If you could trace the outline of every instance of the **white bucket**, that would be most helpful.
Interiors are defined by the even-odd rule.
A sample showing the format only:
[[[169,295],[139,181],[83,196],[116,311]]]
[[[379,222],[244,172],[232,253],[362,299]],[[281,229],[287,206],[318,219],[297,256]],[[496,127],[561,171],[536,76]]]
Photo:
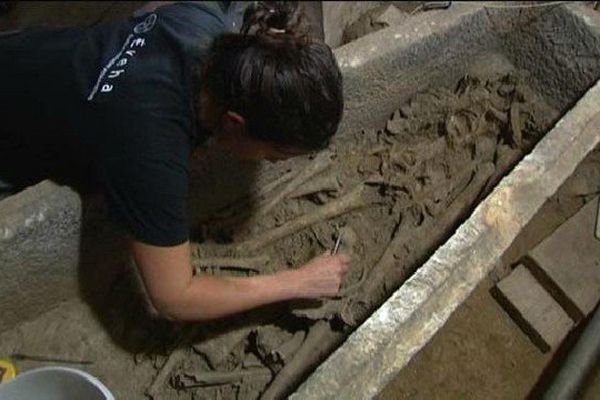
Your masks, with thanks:
[[[18,375],[15,379],[0,385],[0,400],[76,400],[80,399],[91,400],[114,400],[113,396],[107,388],[97,379],[88,373],[71,368],[65,367],[45,367],[28,371]]]

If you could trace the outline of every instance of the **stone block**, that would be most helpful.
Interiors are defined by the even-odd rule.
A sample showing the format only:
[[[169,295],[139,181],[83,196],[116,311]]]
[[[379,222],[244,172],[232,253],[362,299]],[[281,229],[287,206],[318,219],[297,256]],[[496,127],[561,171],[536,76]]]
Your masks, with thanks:
[[[567,221],[530,252],[526,260],[527,265],[536,277],[567,311],[571,317],[577,321],[587,315],[593,310],[600,299],[600,241],[595,236],[595,232],[598,209],[598,197],[589,202],[576,214]]]
[[[564,310],[540,284],[526,267],[519,265],[508,277],[498,283],[493,293],[501,305],[522,330],[526,333],[535,345],[545,352],[555,348],[561,343],[572,327],[574,323]]]
[[[409,18],[409,14],[400,10],[394,5],[389,5],[382,14],[378,16],[375,20],[376,24],[377,23],[383,24],[387,26],[393,26],[398,25],[404,22]]]

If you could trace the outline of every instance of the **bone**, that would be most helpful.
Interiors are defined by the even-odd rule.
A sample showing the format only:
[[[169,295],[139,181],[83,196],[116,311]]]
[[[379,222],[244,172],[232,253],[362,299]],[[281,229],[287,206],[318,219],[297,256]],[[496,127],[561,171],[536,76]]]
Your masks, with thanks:
[[[158,394],[159,392],[166,383],[171,373],[176,366],[180,364],[186,359],[188,352],[188,348],[179,348],[170,353],[166,361],[161,368],[150,386],[145,392],[145,393],[149,398],[157,400],[159,399]]]
[[[269,354],[268,359],[273,363],[280,363],[284,364],[290,361],[295,352],[300,348],[306,337],[306,333],[303,331],[297,331],[292,338],[273,351]]]
[[[418,261],[418,256],[423,248],[430,248],[441,242],[444,238],[444,231],[441,227],[458,222],[469,210],[474,200],[478,197],[494,168],[492,164],[488,164],[478,171],[469,186],[460,194],[439,219],[435,220],[431,219],[419,227],[419,234],[414,236],[412,240],[406,241],[406,236],[398,232],[387,248],[377,265],[373,270],[355,298],[365,300],[369,303],[362,309],[362,313],[354,316],[353,326],[357,325],[357,321],[366,318],[372,307],[382,301],[386,293],[380,293],[380,288],[385,286],[386,281],[399,282],[406,279]],[[315,365],[319,363],[338,346],[345,336],[343,332],[333,331],[327,321],[320,320],[311,329],[301,348],[297,351],[290,363],[285,366],[262,395],[263,400],[281,399],[294,390],[299,383]],[[405,257],[403,265],[400,269],[395,254],[400,249],[405,249],[411,246],[415,249]],[[387,287],[388,291],[393,287]]]
[[[307,336],[302,345],[296,352],[291,360],[275,377],[265,392],[261,395],[261,400],[268,400],[283,399],[288,394],[293,391],[310,370],[324,360],[325,357],[342,341],[345,336],[343,332],[332,330],[328,321],[319,321],[311,327]]]
[[[203,355],[204,355],[208,363],[211,368],[217,368],[220,364],[236,345],[247,338],[250,333],[257,327],[253,326],[243,326],[220,334],[209,339],[205,339],[198,343],[193,345],[194,351]]]
[[[352,298],[357,299],[363,304],[354,310],[350,306],[355,303],[350,300],[342,313],[343,321],[352,326],[356,326],[362,321],[367,318],[370,311],[385,299],[389,292],[408,278],[422,259],[421,258],[427,249],[440,245],[445,238],[447,230],[442,227],[453,226],[468,213],[474,203],[478,199],[488,180],[493,174],[495,169],[493,163],[488,163],[481,166],[467,187],[456,198],[439,218],[426,220],[422,225],[415,229],[407,224],[403,224],[390,243],[375,267],[370,272],[365,282]],[[405,229],[412,229],[414,233],[410,235],[403,235]],[[410,238],[407,242],[406,237]]]
[[[339,220],[352,226],[365,216],[387,221],[373,248],[360,247],[360,256],[369,256],[361,275],[354,273],[337,297],[325,301],[317,308],[294,302],[286,305],[286,312],[293,314],[293,329],[286,318],[279,319],[278,326],[287,328],[288,337],[270,336],[261,340],[262,349],[252,348],[253,358],[242,354],[242,342],[234,340],[237,344],[232,351],[219,358],[221,370],[229,370],[233,364],[251,368],[266,366],[274,373],[279,372],[265,392],[263,398],[284,398],[313,367],[336,347],[344,334],[331,329],[331,322],[341,319],[351,328],[359,324],[441,244],[505,170],[503,166],[521,156],[523,150],[502,143],[501,139],[511,135],[511,113],[523,115],[530,105],[525,101],[515,99],[509,86],[501,90],[506,97],[495,106],[493,96],[479,92],[470,84],[465,87],[465,94],[447,111],[459,115],[449,125],[449,132],[441,132],[447,112],[437,114],[435,107],[444,105],[444,95],[426,100],[415,108],[416,119],[410,120],[405,117],[408,113],[396,113],[398,135],[382,133],[359,136],[370,140],[350,145],[338,152],[338,157],[352,156],[340,178],[343,189],[335,200],[331,200],[331,190],[338,169],[318,172],[291,191],[286,191],[301,180],[302,172],[294,171],[294,177],[279,185],[258,201],[258,217],[248,231],[257,234],[256,238],[234,238],[234,243],[224,246],[204,244],[202,252],[206,257],[235,256],[219,264],[233,263],[247,266],[249,262],[238,262],[258,253],[284,255],[287,262],[300,262],[318,247],[332,248],[334,223],[320,223],[349,211],[365,208]],[[290,249],[272,245],[306,228],[318,231],[319,235],[299,235],[290,242]],[[309,195],[311,201],[320,196],[325,205],[317,207],[304,201],[285,201]],[[375,168],[363,158],[368,152],[376,153],[382,164]],[[517,126],[529,141],[536,133],[527,123]],[[282,223],[280,219],[301,214],[284,224],[260,234],[261,227]],[[242,384],[235,382],[228,389],[251,387],[258,391],[265,381],[253,386],[247,382]],[[290,331],[309,329],[305,340],[299,335],[288,342]],[[514,101],[520,101],[520,110],[510,109]],[[306,253],[296,251],[296,243],[301,243]],[[429,119],[437,122],[423,126],[420,121]],[[249,348],[258,335],[249,335]],[[358,196],[350,196],[349,190],[360,192]],[[380,143],[380,147],[373,151],[373,143]],[[385,207],[373,206],[384,201]],[[287,345],[293,350],[284,354]]]
[[[185,389],[199,387],[223,385],[238,382],[247,379],[256,379],[257,376],[271,376],[272,372],[267,367],[259,367],[229,371],[205,371],[192,373],[190,372],[183,372],[177,375],[174,381],[174,386],[178,389]]]
[[[245,241],[236,246],[238,252],[242,254],[252,252],[260,249],[270,244],[317,223],[345,214],[354,210],[368,206],[374,203],[363,198],[363,194],[365,190],[365,185],[361,183],[355,187],[347,194],[320,207],[315,211],[301,216],[279,227],[269,231],[257,238]]]
[[[504,123],[508,123],[508,118],[505,113],[499,110],[492,105],[491,104],[487,111],[490,114],[500,122]]]
[[[277,193],[273,197],[268,200],[266,204],[254,212],[254,217],[259,217],[265,215],[275,207],[280,202],[289,196],[312,177],[322,172],[326,169],[331,166],[331,159],[330,161],[331,153],[326,151],[316,156],[312,163],[306,167],[288,183]]]
[[[322,320],[332,320],[335,316],[339,315],[345,304],[337,298],[339,297],[340,299],[344,296],[337,296],[335,298],[330,300],[328,299],[322,300],[318,307],[302,308],[294,308],[292,311],[293,315],[303,318],[309,319],[313,321]]]
[[[512,139],[515,146],[519,148],[522,147],[522,139],[523,137],[521,128],[520,117],[520,106],[517,101],[513,101],[511,105],[510,112],[510,120],[512,135]]]
[[[224,227],[237,225],[244,221],[245,226],[254,224],[266,215],[282,201],[289,197],[294,192],[310,179],[331,166],[331,153],[327,151],[319,154],[308,166],[303,166],[299,172],[291,172],[284,175],[287,178],[281,182],[275,179],[277,185],[273,184],[269,191],[261,191],[263,196],[258,198],[254,197],[256,201],[252,203],[252,197],[242,204],[229,207],[220,213],[224,217],[217,217],[217,219],[212,221],[205,221],[204,224],[211,224],[211,227]],[[273,190],[281,186],[273,195]],[[271,196],[266,197],[267,193]]]
[[[267,196],[270,192],[277,188],[281,185],[293,179],[294,175],[294,171],[289,171],[281,176],[266,184],[258,188],[252,195],[256,198],[263,198]]]
[[[208,231],[216,231],[233,227],[238,227],[243,224],[250,224],[257,221],[252,219],[252,214],[253,210],[261,210],[264,206],[271,198],[270,196],[273,191],[292,179],[298,173],[295,171],[290,171],[283,174],[279,177],[267,183],[263,186],[256,188],[242,199],[237,200],[233,203],[226,206],[210,217],[200,222],[200,225],[208,229]]]
[[[292,338],[293,334],[287,330],[280,327],[274,324],[270,324],[265,326],[260,327],[255,334],[251,336],[249,346],[252,350],[263,362],[266,366],[271,367],[271,362],[269,357],[271,353],[284,343]]]
[[[249,208],[254,201],[264,201],[264,198],[274,190],[294,177],[295,173],[293,170],[285,173],[273,180],[261,186],[255,186],[251,192],[241,199],[237,199],[234,203],[229,204],[220,209],[215,215],[201,222],[201,224],[216,224],[220,226],[226,226],[235,223],[244,215],[244,211]]]
[[[167,359],[158,372],[150,386],[146,389],[145,394],[152,399],[158,399],[157,396],[160,390],[166,383],[174,368],[185,360],[188,355],[189,351],[188,343],[199,334],[202,328],[200,325],[190,325],[186,331],[176,349],[170,353]]]
[[[304,185],[300,187],[289,195],[289,198],[297,198],[321,192],[334,192],[339,190],[339,183],[334,175],[330,175],[328,174],[312,180]]]

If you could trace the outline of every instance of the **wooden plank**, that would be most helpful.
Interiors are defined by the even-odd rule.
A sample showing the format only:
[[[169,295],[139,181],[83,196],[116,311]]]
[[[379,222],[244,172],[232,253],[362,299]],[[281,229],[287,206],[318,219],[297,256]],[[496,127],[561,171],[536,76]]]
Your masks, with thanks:
[[[574,320],[578,321],[588,314],[593,310],[600,299],[600,242],[595,236],[598,207],[598,196],[592,201],[588,202],[584,207],[529,253],[528,257],[524,261],[527,266],[544,287],[552,294]]]
[[[537,347],[544,352],[554,349],[560,344],[573,326],[574,322],[563,309],[541,285],[526,267],[519,265],[509,276],[497,284],[492,293],[505,310]]]

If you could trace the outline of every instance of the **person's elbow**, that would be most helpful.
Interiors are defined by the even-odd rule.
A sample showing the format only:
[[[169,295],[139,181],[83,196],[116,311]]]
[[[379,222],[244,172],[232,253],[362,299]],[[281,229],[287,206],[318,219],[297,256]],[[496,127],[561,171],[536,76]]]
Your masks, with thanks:
[[[181,293],[160,296],[154,296],[150,295],[150,306],[154,315],[167,320],[175,322],[184,322],[203,321],[215,319],[217,316],[213,314],[212,310],[208,307],[204,307],[198,303],[197,298],[193,307],[188,295],[189,293],[183,292]]]
[[[175,322],[188,322],[192,320],[197,320],[202,319],[199,315],[194,318],[191,317],[189,312],[184,305],[184,294],[168,295],[152,295],[151,293],[149,300],[149,307],[152,314],[160,318]]]
[[[165,319],[170,321],[177,322],[184,322],[188,320],[183,314],[179,305],[179,302],[174,299],[170,298],[151,298],[148,302],[148,307],[150,312],[153,316]]]
[[[167,247],[156,246],[133,240],[132,251],[146,297],[148,309],[156,316],[175,321],[188,321],[201,319],[202,313],[195,309],[198,304],[204,304],[203,300],[199,301],[193,297],[193,271],[189,261],[190,253],[189,243],[184,243],[180,245]],[[201,292],[201,296],[205,295]]]

